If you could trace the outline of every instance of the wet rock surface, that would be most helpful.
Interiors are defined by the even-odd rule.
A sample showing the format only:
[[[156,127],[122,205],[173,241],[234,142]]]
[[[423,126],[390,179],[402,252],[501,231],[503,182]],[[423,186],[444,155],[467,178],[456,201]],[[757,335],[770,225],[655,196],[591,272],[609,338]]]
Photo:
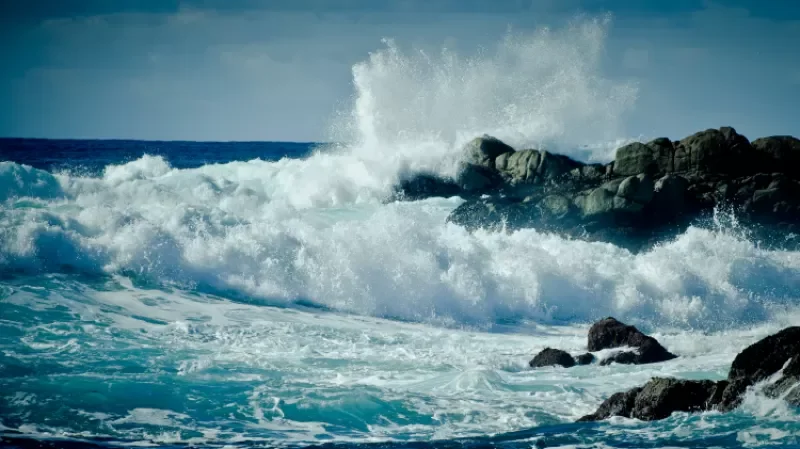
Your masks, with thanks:
[[[712,410],[730,411],[739,405],[747,389],[763,381],[775,381],[763,386],[762,393],[769,397],[784,399],[793,406],[800,407],[800,327],[789,327],[750,346],[737,355],[732,364],[727,380],[716,381],[706,380],[687,380],[668,378],[654,378],[641,387],[614,394],[601,404],[595,413],[583,417],[578,421],[595,421],[617,416],[647,420],[667,419],[673,412],[696,412]]]
[[[538,367],[555,366],[560,366],[568,368],[576,365],[575,359],[568,353],[562,350],[550,348],[546,348],[540,352],[529,362],[529,366],[534,368]]]
[[[470,229],[503,227],[509,229],[533,228],[583,240],[608,242],[637,251],[681,233],[691,224],[701,224],[720,209],[733,212],[742,224],[754,226],[755,238],[780,246],[800,247],[800,240],[794,234],[800,232],[800,139],[789,136],[771,136],[750,141],[730,126],[698,132],[679,141],[661,138],[645,143],[634,143],[618,148],[614,162],[607,164],[586,164],[561,155],[538,149],[516,150],[489,135],[475,139],[466,146],[460,173],[454,180],[419,173],[400,182],[397,198],[408,199],[459,195],[468,200],[451,213],[447,220]]]

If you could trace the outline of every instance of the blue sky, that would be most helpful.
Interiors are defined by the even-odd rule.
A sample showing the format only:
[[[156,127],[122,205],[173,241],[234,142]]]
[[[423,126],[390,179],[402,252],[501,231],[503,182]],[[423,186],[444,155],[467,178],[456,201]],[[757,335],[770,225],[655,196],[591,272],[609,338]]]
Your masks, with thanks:
[[[495,43],[510,26],[521,32],[545,25],[558,27],[579,13],[612,13],[613,20],[606,45],[605,77],[637,82],[640,97],[625,122],[628,135],[665,135],[678,138],[703,128],[732,125],[752,138],[769,134],[800,134],[800,3],[795,0],[638,1],[630,0],[386,0],[187,0],[22,0],[1,2],[0,11],[0,136],[217,140],[284,140],[307,141],[324,139],[328,119],[352,96],[351,67],[381,46],[380,39],[389,36],[402,45],[438,48],[444,43],[465,52]]]

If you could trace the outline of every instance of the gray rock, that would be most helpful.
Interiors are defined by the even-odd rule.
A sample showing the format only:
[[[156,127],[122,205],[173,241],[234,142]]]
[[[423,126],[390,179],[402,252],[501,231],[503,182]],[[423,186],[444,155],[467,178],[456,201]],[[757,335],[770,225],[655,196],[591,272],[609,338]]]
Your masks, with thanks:
[[[498,158],[500,162],[497,167],[512,183],[532,182],[535,180],[540,157],[539,151],[532,149],[528,149],[512,153],[507,153]]]
[[[538,203],[542,213],[555,218],[561,218],[566,216],[571,212],[572,204],[568,198],[562,195],[552,194],[554,195],[548,195]]]
[[[584,164],[574,160],[567,156],[558,154],[554,154],[547,151],[542,151],[540,154],[540,159],[536,169],[536,174],[546,180],[553,180],[563,176],[572,170],[583,166]]]
[[[617,192],[617,196],[631,201],[641,205],[645,205],[653,199],[654,193],[654,184],[651,177],[647,175],[641,174],[642,175],[632,176],[625,179],[620,184]]]
[[[585,353],[575,357],[576,364],[581,365],[588,365],[594,362],[595,361],[595,357],[593,354],[589,353]]]
[[[575,204],[581,208],[583,216],[588,218],[609,213],[615,209],[614,199],[616,196],[616,189],[619,183],[612,185],[613,182],[609,182],[595,189],[587,197],[581,197]]]
[[[538,367],[555,366],[561,366],[567,368],[575,366],[576,363],[573,357],[568,353],[561,350],[550,348],[546,348],[541,351],[529,362],[529,366],[534,368]]]
[[[493,169],[495,168],[495,159],[505,153],[513,153],[515,150],[498,139],[487,135],[471,140],[464,148],[465,158],[465,162],[482,167]]]

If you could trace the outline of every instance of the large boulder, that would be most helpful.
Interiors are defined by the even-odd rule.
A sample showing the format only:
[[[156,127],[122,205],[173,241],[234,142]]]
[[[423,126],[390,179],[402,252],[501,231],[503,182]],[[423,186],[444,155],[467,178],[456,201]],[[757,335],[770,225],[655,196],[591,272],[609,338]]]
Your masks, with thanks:
[[[765,392],[778,396],[790,389],[800,390],[800,337],[800,327],[789,327],[773,335],[767,337],[749,346],[737,355],[732,364],[728,375],[729,385],[720,408],[727,410],[732,409],[739,405],[742,393],[750,386],[769,378],[782,369],[782,377]],[[793,395],[787,399],[796,405],[800,406],[800,391],[793,391]]]
[[[496,160],[496,169],[506,176],[512,183],[516,183],[533,182],[537,175],[537,169],[539,165],[540,157],[539,151],[534,149],[527,149],[519,151],[506,153],[499,156]]]
[[[715,382],[707,380],[698,381],[669,378],[653,378],[642,387],[637,387],[626,392],[614,394],[610,398],[603,402],[595,413],[579,418],[581,422],[602,420],[615,416],[627,417],[647,421],[663,419],[668,417],[675,412],[697,412],[711,409],[718,398],[721,390],[727,385],[726,381]]]
[[[649,175],[638,175],[606,182],[594,190],[584,198],[579,198],[575,201],[581,209],[584,217],[595,219],[601,218],[610,219],[618,219],[625,215],[629,218],[642,212],[654,197],[654,184]]]
[[[783,172],[794,177],[800,177],[800,139],[792,136],[771,136],[753,140],[752,145],[756,152],[762,157],[763,165],[762,170],[766,172]]]
[[[505,153],[512,153],[516,150],[498,139],[487,135],[476,138],[465,145],[464,152],[465,162],[471,164],[492,169],[495,169],[495,160],[501,155]]]
[[[614,163],[613,170],[615,176],[634,176],[639,174],[662,175],[673,171],[673,164],[674,148],[672,142],[666,138],[658,138],[646,144],[637,142],[629,144],[617,149]]]
[[[600,362],[602,364],[608,364],[612,362],[624,364],[643,364],[667,361],[677,357],[664,348],[656,339],[646,335],[633,326],[627,325],[612,317],[608,317],[593,324],[589,331],[588,340],[588,351],[597,351],[625,347],[631,347],[637,349],[633,351],[619,352]]]
[[[643,387],[637,387],[627,391],[616,393],[603,402],[594,413],[581,417],[578,422],[600,421],[614,416],[631,417],[634,409],[637,395],[642,391]]]
[[[529,362],[529,366],[533,368],[551,366],[561,366],[567,368],[575,366],[577,361],[568,353],[562,350],[550,348],[546,348],[541,351]]]
[[[739,134],[732,127],[723,127],[718,130],[710,129],[696,133],[681,140],[675,145],[674,162],[674,171],[692,171],[696,172],[740,175],[753,173],[758,168],[757,161],[758,157],[747,138]]]

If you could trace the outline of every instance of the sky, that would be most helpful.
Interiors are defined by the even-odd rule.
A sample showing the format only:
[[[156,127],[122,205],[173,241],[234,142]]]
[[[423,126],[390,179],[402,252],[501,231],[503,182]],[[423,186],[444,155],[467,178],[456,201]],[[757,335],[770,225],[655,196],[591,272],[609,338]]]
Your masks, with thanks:
[[[495,44],[510,27],[523,33],[545,25],[556,28],[578,15],[611,15],[602,73],[610,79],[636,82],[639,98],[624,121],[627,135],[682,137],[700,129],[730,125],[751,138],[775,134],[800,134],[800,2],[793,0],[427,0],[1,0],[0,13],[0,137],[125,138],[156,140],[230,140],[323,141],[335,111],[346,108],[353,95],[352,67],[381,46],[382,37],[393,38],[400,45],[434,49],[445,45],[466,53]]]

